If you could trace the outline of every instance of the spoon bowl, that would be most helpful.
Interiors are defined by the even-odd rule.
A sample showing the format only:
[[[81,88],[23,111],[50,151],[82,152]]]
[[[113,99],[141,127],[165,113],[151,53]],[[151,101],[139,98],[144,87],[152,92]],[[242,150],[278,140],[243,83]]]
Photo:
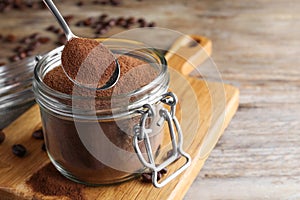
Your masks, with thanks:
[[[115,68],[113,72],[107,81],[102,85],[92,84],[88,84],[81,82],[77,81],[74,76],[70,75],[69,70],[64,69],[67,66],[62,65],[62,67],[65,73],[70,80],[75,84],[81,87],[82,87],[94,90],[103,90],[108,89],[114,86],[117,82],[120,76],[120,67],[118,62],[116,58],[114,58],[115,66]],[[60,26],[63,30],[68,41],[69,42],[73,38],[81,38],[75,35],[74,35],[64,19],[55,5],[52,0],[43,0],[43,1],[54,16],[59,24]],[[112,52],[111,52],[107,49],[106,49],[108,53],[109,51],[112,56],[113,56]],[[89,40],[93,40],[94,42],[94,39],[88,39]],[[87,40],[87,38],[83,39]],[[111,66],[107,66],[105,67],[109,67]]]

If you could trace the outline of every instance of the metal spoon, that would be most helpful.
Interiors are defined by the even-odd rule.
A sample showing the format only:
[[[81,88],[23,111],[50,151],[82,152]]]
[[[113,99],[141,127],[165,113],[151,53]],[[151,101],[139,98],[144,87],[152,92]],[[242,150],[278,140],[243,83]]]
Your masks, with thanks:
[[[67,24],[64,19],[55,5],[52,0],[43,0],[43,1],[51,12],[54,15],[60,26],[63,30],[65,34],[68,41],[72,39],[73,38],[79,38],[78,36],[74,35]],[[71,77],[69,75],[64,69],[64,71],[67,76],[74,84],[90,89],[97,90],[101,90],[108,89],[114,86],[117,82],[120,76],[120,67],[118,62],[116,58],[115,60],[116,64],[116,68],[113,73],[109,80],[102,86],[98,88],[99,87],[91,87],[90,84],[83,84],[77,81]]]

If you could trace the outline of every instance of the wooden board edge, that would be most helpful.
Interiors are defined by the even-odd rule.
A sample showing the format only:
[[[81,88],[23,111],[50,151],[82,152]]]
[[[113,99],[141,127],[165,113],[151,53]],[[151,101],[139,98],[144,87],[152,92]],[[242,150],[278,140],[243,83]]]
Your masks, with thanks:
[[[226,104],[225,117],[224,122],[221,129],[220,128],[220,133],[218,139],[211,149],[208,153],[206,157],[202,159],[200,159],[196,157],[193,159],[197,159],[197,162],[191,162],[193,163],[191,164],[195,166],[190,166],[189,169],[191,174],[199,174],[206,160],[224,132],[227,127],[229,126],[230,122],[238,109],[239,105],[239,93],[240,95],[239,89],[231,85],[225,84],[224,83],[224,87],[226,95]],[[169,200],[182,200],[190,187],[194,181],[197,177],[198,176],[190,176],[194,178],[184,179],[182,179],[182,181],[178,183],[172,192],[168,199]],[[228,97],[228,93],[231,93],[232,95],[229,99]],[[180,192],[177,191],[180,190]]]

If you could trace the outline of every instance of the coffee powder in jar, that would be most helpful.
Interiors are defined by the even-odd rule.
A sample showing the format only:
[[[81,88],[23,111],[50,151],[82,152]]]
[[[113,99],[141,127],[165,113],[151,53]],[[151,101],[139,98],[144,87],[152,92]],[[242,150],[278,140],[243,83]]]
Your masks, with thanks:
[[[66,76],[60,65],[61,48],[56,49],[39,62],[35,70],[34,90],[37,101],[40,106],[46,145],[49,157],[54,165],[62,174],[71,179],[78,182],[93,185],[117,183],[127,180],[142,172],[144,168],[135,153],[133,143],[134,127],[140,123],[141,113],[146,103],[152,105],[157,112],[162,106],[158,99],[168,90],[169,77],[167,72],[165,58],[153,50],[132,42],[121,40],[118,45],[112,45],[112,49],[118,60],[121,72],[119,81],[113,88],[98,91],[86,89],[73,84]],[[159,114],[152,119],[147,119],[146,124],[151,131],[149,135],[153,156],[161,144],[163,137],[163,127],[157,126],[155,122],[159,121]],[[146,154],[145,147],[142,143],[139,148]]]

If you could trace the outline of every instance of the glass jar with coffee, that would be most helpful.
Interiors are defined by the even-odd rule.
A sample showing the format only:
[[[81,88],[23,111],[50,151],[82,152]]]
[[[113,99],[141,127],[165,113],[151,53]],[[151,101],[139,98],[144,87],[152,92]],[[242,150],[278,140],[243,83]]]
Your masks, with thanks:
[[[63,175],[74,181],[90,185],[98,185],[122,182],[137,176],[146,170],[151,170],[153,184],[157,187],[162,187],[188,167],[190,163],[190,156],[182,150],[182,134],[175,113],[177,100],[175,94],[168,91],[169,77],[166,60],[161,54],[141,43],[127,40],[109,39],[102,41],[113,53],[117,59],[120,67],[120,78],[114,87],[104,90],[94,90],[74,84],[66,75],[61,65],[61,56],[63,47],[59,47],[39,59],[35,69],[33,87],[37,103],[40,107],[47,151],[51,161]],[[183,156],[186,160],[182,167],[163,180],[157,181],[158,172],[165,167],[176,161],[179,156]],[[171,153],[166,157],[162,155],[161,151],[163,147],[165,138],[169,138],[172,148]]]

